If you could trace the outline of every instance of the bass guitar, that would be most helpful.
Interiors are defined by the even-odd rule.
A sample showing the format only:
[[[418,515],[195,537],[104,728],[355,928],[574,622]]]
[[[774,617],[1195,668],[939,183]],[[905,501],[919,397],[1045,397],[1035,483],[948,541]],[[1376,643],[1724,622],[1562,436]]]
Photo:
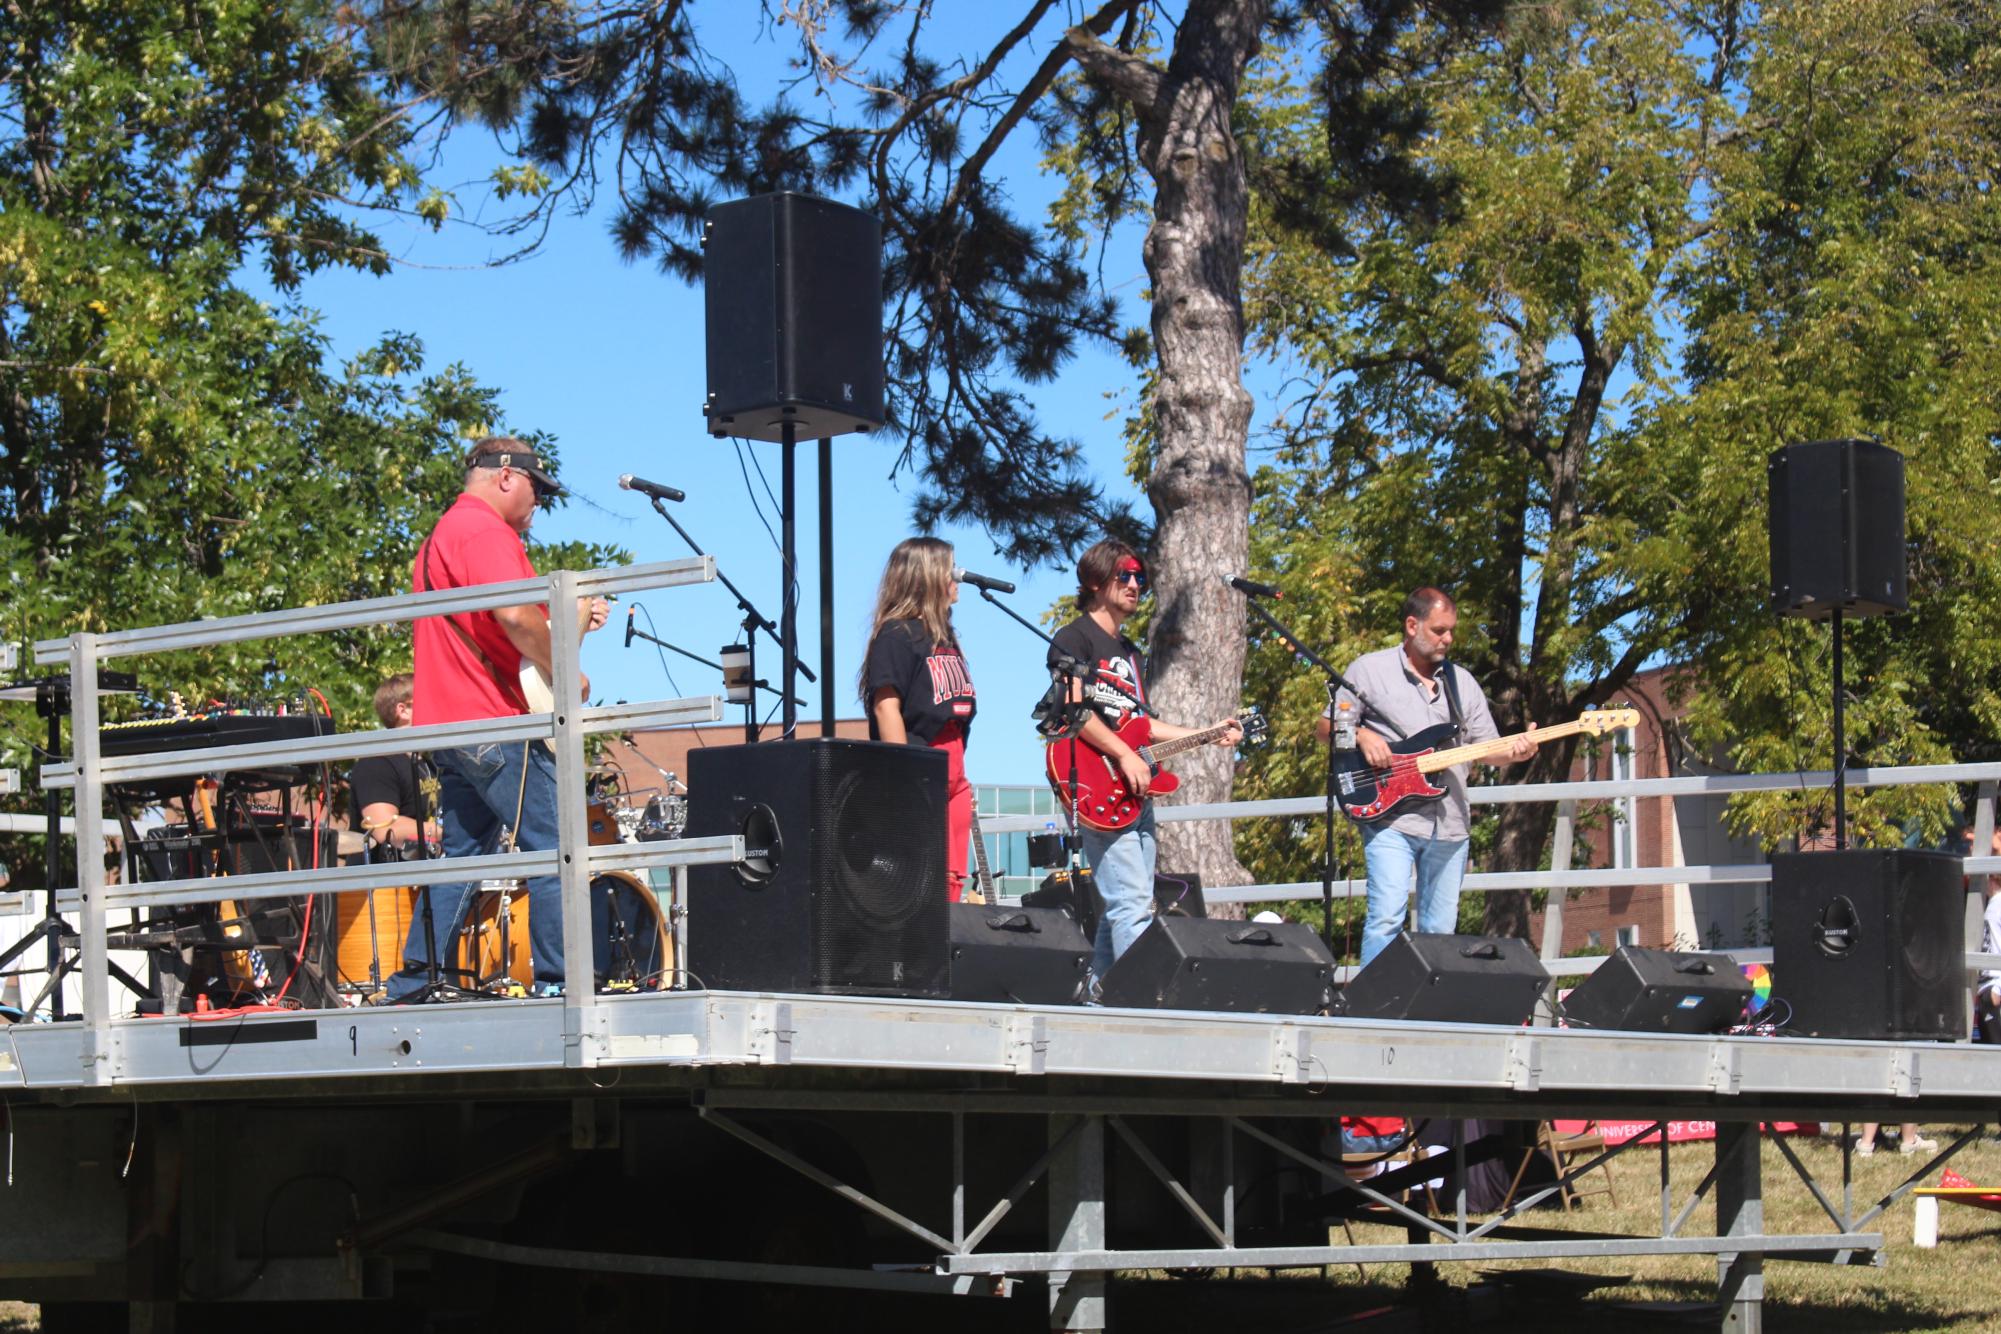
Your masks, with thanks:
[[[1389,764],[1381,769],[1371,765],[1359,750],[1337,752],[1335,762],[1336,799],[1346,814],[1358,822],[1371,823],[1389,818],[1409,804],[1444,796],[1446,788],[1432,784],[1426,775],[1507,752],[1522,735],[1539,743],[1578,733],[1595,735],[1639,725],[1637,709],[1591,709],[1572,721],[1493,740],[1440,749],[1453,736],[1454,728],[1448,723],[1435,725],[1390,746],[1392,754]]]
[[[1152,742],[1152,720],[1134,712],[1116,729],[1117,735],[1145,761],[1153,772],[1148,794],[1131,793],[1114,759],[1078,738],[1060,740],[1046,747],[1046,774],[1059,799],[1087,827],[1106,832],[1118,832],[1136,823],[1149,797],[1169,794],[1179,786],[1176,776],[1159,768],[1162,761],[1177,753],[1213,743],[1230,725],[1221,723],[1168,741]],[[1258,744],[1267,738],[1268,728],[1262,713],[1254,707],[1244,710],[1234,721],[1242,729],[1244,744]],[[1069,789],[1073,753],[1078,794],[1073,803]]]

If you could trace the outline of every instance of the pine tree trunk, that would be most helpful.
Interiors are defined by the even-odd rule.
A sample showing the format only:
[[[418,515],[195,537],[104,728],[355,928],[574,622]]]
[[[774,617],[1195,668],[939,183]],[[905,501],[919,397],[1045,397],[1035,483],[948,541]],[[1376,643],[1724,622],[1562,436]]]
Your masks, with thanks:
[[[1246,650],[1243,601],[1223,580],[1247,566],[1250,490],[1245,451],[1253,400],[1242,384],[1241,272],[1247,224],[1248,186],[1230,121],[1244,67],[1257,49],[1268,5],[1237,0],[1190,4],[1141,147],[1158,192],[1143,255],[1153,291],[1152,329],[1158,360],[1156,458],[1147,487],[1158,519],[1151,561],[1157,610],[1149,635],[1153,697],[1162,718],[1198,727],[1231,715],[1238,707]],[[1198,873],[1206,886],[1246,884],[1250,876],[1235,857],[1228,821],[1201,821],[1161,826],[1159,865],[1167,873]],[[1205,747],[1178,757],[1173,765],[1182,785],[1175,802],[1227,802],[1233,785],[1233,756],[1226,748]]]

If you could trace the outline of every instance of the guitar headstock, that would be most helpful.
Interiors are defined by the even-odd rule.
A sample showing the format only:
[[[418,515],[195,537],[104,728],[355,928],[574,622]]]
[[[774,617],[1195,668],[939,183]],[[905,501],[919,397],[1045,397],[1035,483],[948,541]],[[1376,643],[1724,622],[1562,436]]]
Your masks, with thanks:
[[[1631,707],[1610,709],[1591,709],[1584,712],[1577,721],[1579,731],[1595,736],[1622,729],[1639,727],[1640,713]]]
[[[1243,733],[1240,745],[1247,746],[1262,746],[1268,743],[1270,736],[1269,724],[1261,710],[1254,705],[1244,709],[1237,717],[1237,721]]]

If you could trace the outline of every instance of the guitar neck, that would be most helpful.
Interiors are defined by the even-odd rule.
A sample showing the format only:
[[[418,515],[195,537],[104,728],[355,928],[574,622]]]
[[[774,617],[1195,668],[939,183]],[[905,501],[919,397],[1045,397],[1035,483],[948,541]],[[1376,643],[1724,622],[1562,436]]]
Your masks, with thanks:
[[[1182,751],[1210,744],[1227,730],[1230,724],[1219,724],[1168,741],[1151,743],[1144,749],[1153,760],[1157,761]]]
[[[1508,751],[1520,737],[1532,734],[1520,733],[1431,753],[1418,758],[1417,767],[1420,772],[1430,773],[1467,763],[1475,762]],[[1536,729],[1532,735],[1538,743],[1556,739],[1582,731],[1588,724],[1580,719]]]
[[[994,902],[996,898],[977,809],[975,800],[972,811],[971,828],[978,888],[988,902]]]

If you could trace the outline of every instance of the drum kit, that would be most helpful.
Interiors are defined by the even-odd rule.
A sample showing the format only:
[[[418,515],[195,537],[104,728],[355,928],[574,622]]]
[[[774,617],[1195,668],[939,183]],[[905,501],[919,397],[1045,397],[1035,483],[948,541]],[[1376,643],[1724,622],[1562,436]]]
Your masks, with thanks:
[[[596,987],[604,991],[656,990],[669,986],[677,967],[674,936],[659,896],[642,876],[618,870],[597,873],[589,882]],[[441,951],[450,962],[444,972],[458,989],[498,995],[522,994],[533,982],[528,897],[522,880],[481,880],[474,885],[458,936]],[[378,1000],[396,967],[421,901],[418,887],[398,886],[335,894],[337,960],[342,992],[356,1005]],[[686,789],[669,773],[664,788],[627,792],[619,774],[594,775],[587,788],[587,840],[592,846],[679,838],[686,823]],[[360,834],[343,834],[342,854],[366,850]]]

